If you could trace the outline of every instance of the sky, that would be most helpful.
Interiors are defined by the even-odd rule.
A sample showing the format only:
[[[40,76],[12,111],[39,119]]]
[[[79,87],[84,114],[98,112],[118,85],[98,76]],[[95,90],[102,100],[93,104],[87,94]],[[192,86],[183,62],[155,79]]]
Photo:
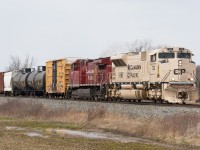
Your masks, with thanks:
[[[176,47],[178,46],[190,49],[194,54],[193,60],[200,65],[200,53],[199,49],[200,45],[200,0],[0,0],[0,71],[4,71],[5,67],[9,65],[10,55],[17,56],[24,59],[27,54],[34,57],[36,61],[36,65],[45,65],[45,62],[52,59],[67,58],[98,58],[107,52],[126,43],[130,43],[136,40],[150,40],[153,45],[168,45]],[[126,52],[124,49],[115,51],[115,53]]]

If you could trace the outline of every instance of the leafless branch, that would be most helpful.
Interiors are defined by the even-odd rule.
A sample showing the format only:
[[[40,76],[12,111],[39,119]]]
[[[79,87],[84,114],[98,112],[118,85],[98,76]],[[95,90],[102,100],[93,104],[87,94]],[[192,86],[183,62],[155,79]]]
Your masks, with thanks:
[[[6,71],[21,70],[23,68],[30,68],[34,66],[35,65],[35,61],[34,57],[29,58],[31,57],[27,54],[23,62],[18,56],[16,56],[10,55],[10,59],[9,64],[6,68]]]

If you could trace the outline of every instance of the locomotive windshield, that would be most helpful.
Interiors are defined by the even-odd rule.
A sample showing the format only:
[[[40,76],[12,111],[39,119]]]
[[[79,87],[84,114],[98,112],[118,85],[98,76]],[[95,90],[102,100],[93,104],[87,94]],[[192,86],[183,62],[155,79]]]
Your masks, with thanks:
[[[189,53],[177,53],[177,58],[189,58],[190,59],[191,58],[191,54]]]
[[[159,58],[164,59],[165,59],[168,58],[166,59],[171,58],[175,58],[175,54],[173,53],[159,53]]]

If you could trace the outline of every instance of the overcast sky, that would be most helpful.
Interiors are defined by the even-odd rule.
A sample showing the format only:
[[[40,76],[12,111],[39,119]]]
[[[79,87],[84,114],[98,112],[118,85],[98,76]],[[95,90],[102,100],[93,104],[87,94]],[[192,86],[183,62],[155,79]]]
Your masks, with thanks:
[[[192,50],[195,55],[194,59],[198,65],[200,62],[200,0],[0,0],[0,70],[2,71],[9,62],[9,56],[12,55],[24,58],[26,54],[36,57],[37,65],[44,65],[47,60],[66,57],[72,57],[95,58],[101,57],[102,53],[110,49],[110,47],[137,40],[142,40],[146,39],[151,40],[153,45],[167,45],[184,47]]]

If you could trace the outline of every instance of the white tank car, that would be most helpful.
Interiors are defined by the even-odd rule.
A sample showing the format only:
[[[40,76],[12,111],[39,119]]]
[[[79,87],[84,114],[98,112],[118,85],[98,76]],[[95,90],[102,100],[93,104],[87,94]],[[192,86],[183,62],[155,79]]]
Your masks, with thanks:
[[[4,94],[7,95],[12,95],[13,94],[12,79],[17,73],[17,71],[13,71],[9,72],[6,72],[4,75]]]
[[[110,83],[112,83],[108,86],[108,90],[107,97],[110,98],[120,99],[137,100],[145,100],[158,101],[162,102],[165,101],[171,103],[191,103],[195,102],[198,98],[198,90],[196,84],[196,66],[192,59],[192,53],[190,50],[182,48],[163,48],[155,50],[140,52],[131,52],[113,56],[111,57],[112,63],[112,77]]]

